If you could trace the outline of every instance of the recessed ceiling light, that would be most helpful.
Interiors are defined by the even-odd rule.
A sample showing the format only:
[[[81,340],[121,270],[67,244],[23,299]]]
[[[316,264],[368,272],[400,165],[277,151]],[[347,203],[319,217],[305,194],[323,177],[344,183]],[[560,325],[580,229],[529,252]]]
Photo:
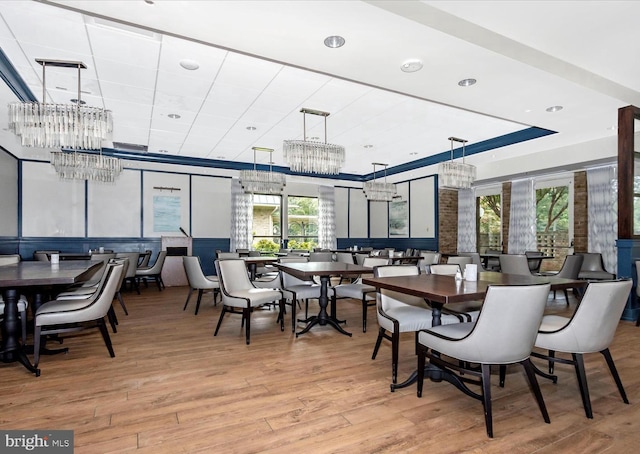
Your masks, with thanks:
[[[525,113],[529,113],[533,110],[529,109],[525,109],[524,111]]]
[[[342,37],[337,35],[333,35],[326,38],[325,38],[324,42],[325,46],[329,47],[330,48],[337,48],[342,47],[345,43],[345,39]]]
[[[363,147],[368,149],[373,147],[373,145],[369,144],[364,145]]]
[[[466,86],[471,86],[475,84],[476,84],[477,80],[472,78],[468,78],[466,79],[460,80],[458,83],[459,86],[468,87]]]
[[[254,126],[247,126],[246,128],[247,130],[252,131],[256,130],[256,127]]]
[[[144,0],[144,2],[150,5],[153,5],[154,3],[154,1],[152,0]]]
[[[562,106],[556,105],[558,106],[552,106],[547,108],[546,111],[549,112],[555,112],[559,111],[563,109],[563,106]]]
[[[173,119],[178,119],[182,117],[178,114],[175,114],[171,113],[173,114],[168,114],[168,118]]]
[[[187,70],[197,70],[199,67],[199,63],[193,60],[188,59],[184,59],[179,62],[180,66]]]
[[[412,59],[406,61],[402,63],[401,67],[401,71],[409,73],[418,71],[423,68],[423,62],[417,59]]]

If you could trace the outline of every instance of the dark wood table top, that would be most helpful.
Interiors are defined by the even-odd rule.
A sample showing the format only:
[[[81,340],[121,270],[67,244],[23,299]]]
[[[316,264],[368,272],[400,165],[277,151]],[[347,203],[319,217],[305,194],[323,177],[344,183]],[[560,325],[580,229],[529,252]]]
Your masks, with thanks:
[[[359,265],[340,262],[303,262],[299,263],[296,262],[292,263],[275,263],[274,265],[287,273],[299,278],[306,278],[312,276],[332,276],[357,275],[371,272],[371,268],[366,267]]]
[[[246,256],[248,257],[239,257],[242,259],[247,263],[264,264],[276,262],[280,258],[276,256],[254,256],[250,257]]]
[[[526,285],[551,283],[551,290],[559,290],[569,288],[581,288],[587,285],[587,281],[560,278],[549,276],[535,276],[517,275],[494,272],[480,272],[477,281],[456,281],[453,276],[426,274],[414,276],[402,276],[378,278],[364,277],[363,283],[383,289],[392,290],[429,299],[431,301],[444,304],[481,299],[485,296],[489,285]]]
[[[57,266],[49,262],[35,261],[23,261],[13,264],[0,267],[0,288],[10,288],[35,286],[73,284],[82,281],[96,267],[101,266],[104,262],[101,260],[71,260],[69,261],[61,261]]]
[[[545,255],[542,255],[538,256],[526,256],[526,257],[528,261],[532,261],[544,259],[552,259],[556,258],[553,256]],[[479,254],[481,258],[485,259],[492,258],[498,258],[502,255],[509,255],[509,254],[487,253],[482,253],[484,254]]]

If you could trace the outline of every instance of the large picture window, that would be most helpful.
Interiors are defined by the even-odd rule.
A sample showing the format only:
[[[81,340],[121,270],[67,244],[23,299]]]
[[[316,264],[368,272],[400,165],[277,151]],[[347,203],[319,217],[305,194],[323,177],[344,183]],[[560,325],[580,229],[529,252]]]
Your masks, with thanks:
[[[253,219],[252,234],[253,236],[252,249],[264,252],[277,252],[280,248],[282,236],[281,223],[281,211],[282,197],[278,195],[253,194]]]
[[[311,250],[318,245],[318,198],[312,197],[289,196],[287,200],[288,204],[287,212],[288,234],[288,248],[293,249],[298,249]]]
[[[553,256],[554,260],[546,260],[542,261],[543,271],[560,269],[566,256],[572,252],[573,222],[573,183],[572,178],[543,181],[536,181],[536,231],[538,250],[547,255]]]
[[[476,201],[477,213],[477,252],[484,253],[489,250],[494,251],[502,251],[502,227],[501,208],[502,200],[500,188],[484,191],[477,191],[478,196]]]

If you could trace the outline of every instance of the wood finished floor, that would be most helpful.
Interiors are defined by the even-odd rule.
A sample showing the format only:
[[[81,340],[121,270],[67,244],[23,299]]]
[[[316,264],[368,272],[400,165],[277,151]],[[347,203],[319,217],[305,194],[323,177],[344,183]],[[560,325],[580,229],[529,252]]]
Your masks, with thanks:
[[[46,356],[41,359],[42,376],[37,379],[17,364],[0,364],[0,429],[74,429],[76,453],[280,453],[297,452],[318,453],[341,452],[355,453],[396,452],[569,453],[634,452],[640,444],[640,363],[638,339],[640,332],[631,322],[621,322],[611,350],[632,405],[623,405],[601,355],[589,355],[586,361],[594,418],[586,420],[573,371],[568,366],[558,365],[559,384],[539,380],[552,422],[545,425],[519,368],[509,368],[506,387],[501,390],[493,380],[494,439],[487,439],[481,403],[462,394],[448,383],[426,382],[422,399],[417,399],[415,386],[390,393],[390,345],[384,343],[375,362],[370,359],[377,333],[375,314],[370,308],[368,333],[362,333],[359,301],[340,300],[339,315],[347,319],[352,339],[338,333],[329,327],[317,327],[297,340],[288,326],[284,333],[277,328],[275,311],[257,311],[252,320],[252,344],[246,347],[238,316],[227,316],[217,337],[212,336],[220,311],[207,294],[198,316],[193,316],[194,303],[183,313],[186,287],[167,288],[163,293],[151,286],[139,295],[125,293],[129,317],[116,305],[120,326],[112,338],[117,357],[111,360],[97,331],[65,339],[64,345],[70,348],[68,355]],[[401,341],[399,378],[406,377],[416,367],[412,334]],[[551,312],[565,312],[565,301],[559,296],[547,305]]]

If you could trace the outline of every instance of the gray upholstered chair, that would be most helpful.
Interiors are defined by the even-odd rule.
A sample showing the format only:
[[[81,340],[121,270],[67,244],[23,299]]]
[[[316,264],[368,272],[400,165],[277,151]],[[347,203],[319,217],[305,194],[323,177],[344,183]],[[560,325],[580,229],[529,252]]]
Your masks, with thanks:
[[[198,256],[182,256],[183,264],[189,285],[189,292],[183,308],[183,312],[185,310],[190,300],[192,293],[197,290],[198,294],[195,312],[196,316],[198,313],[202,297],[204,291],[212,291],[214,304],[216,304],[216,297],[220,287],[218,278],[215,276],[206,276],[202,270],[200,259]]]
[[[127,258],[129,265],[125,271],[124,280],[123,280],[125,287],[128,282],[131,286],[131,287],[135,289],[138,294],[140,294],[139,287],[137,282],[136,275],[138,268],[137,264],[139,260],[140,254],[139,252],[120,252],[116,254],[115,258]]]
[[[499,258],[500,265],[500,269],[502,273],[510,274],[523,275],[531,276],[531,273],[526,256],[523,254],[501,254]]]
[[[418,336],[418,369],[417,396],[422,397],[424,378],[424,369],[427,357],[433,366],[437,366],[453,377],[451,382],[456,382],[466,394],[483,402],[487,435],[493,437],[490,376],[490,365],[522,364],[545,422],[550,423],[549,418],[530,358],[531,352],[543,314],[550,289],[550,284],[524,286],[490,286],[487,291],[482,312],[476,322],[437,326],[420,332]],[[474,392],[466,384],[480,385],[480,393]],[[480,370],[465,365],[480,365]],[[452,362],[444,357],[458,361]]]
[[[34,317],[34,367],[38,367],[40,355],[40,340],[42,335],[57,334],[81,330],[94,327],[98,327],[111,357],[115,356],[110,337],[104,319],[111,307],[123,270],[123,264],[109,263],[107,267],[107,276],[104,284],[98,292],[97,298],[88,302],[84,300],[57,300],[46,303],[39,307]],[[37,369],[36,376],[41,374]]]
[[[569,279],[577,280],[583,262],[584,256],[579,254],[577,255],[570,255],[566,256],[565,260],[561,269],[557,272],[547,272],[540,274],[546,276],[552,276]],[[567,289],[563,289],[567,306],[569,306],[569,301]],[[554,291],[554,300],[556,296],[556,291]]]
[[[392,349],[392,382],[397,384],[400,334],[404,332],[414,332],[417,347],[417,332],[432,326],[432,313],[425,301],[421,298],[397,292],[381,289],[376,295],[377,316],[379,331],[372,356],[372,360],[376,358],[383,339],[390,340]],[[388,265],[374,267],[374,277],[410,276],[419,274],[418,266],[401,266]],[[445,324],[458,323],[458,318],[452,315],[442,314],[441,323]]]
[[[338,252],[335,254],[336,260],[336,262],[344,263],[348,263],[352,264],[355,263],[354,256],[355,255],[350,252]],[[362,255],[366,257],[366,256],[367,255],[363,254]],[[355,254],[358,255],[360,254]]]
[[[438,264],[440,263],[441,255],[439,252],[433,251],[421,251],[419,255],[422,257],[418,262],[418,266],[421,271],[428,273],[430,265]]]
[[[488,264],[484,267],[489,271],[500,271],[500,267],[499,258],[489,257],[486,262]],[[494,249],[486,249],[485,252],[487,254],[498,255],[504,253],[500,250]]]
[[[149,265],[150,258],[152,254],[152,250],[147,249],[144,252],[140,254],[139,261],[136,265],[136,267],[148,267]]]
[[[609,349],[632,287],[631,279],[624,280],[603,282],[593,282],[589,284],[578,307],[571,318],[554,315],[547,315],[543,317],[535,342],[535,347],[549,351],[548,356],[535,352],[531,355],[549,361],[549,372],[553,374],[553,364],[557,362],[574,366],[587,419],[593,417],[583,357],[587,353],[600,352],[604,357],[624,403],[629,403]],[[571,354],[572,359],[559,358],[555,356],[556,351]],[[536,370],[539,374],[556,382],[558,377]]]
[[[296,307],[302,299],[305,301],[305,319],[308,318],[308,313],[309,299],[317,299],[320,297],[321,285],[311,280],[301,280],[285,272],[280,272],[282,294],[285,301],[290,301],[292,312],[292,331],[295,331],[295,327],[297,322],[296,317]],[[303,263],[308,261],[306,257],[299,256],[295,257],[290,256],[281,258],[279,263]]]
[[[362,276],[359,276],[356,280],[351,283],[340,284],[333,287],[332,304],[335,305],[335,300],[339,298],[352,298],[361,300],[362,304],[362,326],[363,332],[366,332],[367,318],[367,307],[375,305],[376,298],[375,296],[376,288],[362,283]],[[374,269],[374,267],[388,265],[389,259],[382,257],[366,257],[363,262],[363,266]]]
[[[311,252],[309,255],[309,262],[329,262],[333,261],[333,254],[330,252]]]
[[[281,330],[284,330],[284,301],[281,290],[276,289],[256,288],[251,282],[247,273],[245,261],[241,259],[228,259],[224,260],[216,260],[215,265],[219,281],[223,305],[220,317],[213,335],[216,337],[226,314],[229,313],[242,315],[242,320],[245,325],[246,344],[250,345],[250,328],[251,314],[254,308],[280,300],[279,320]]]
[[[603,258],[601,253],[579,253],[584,257],[582,266],[579,275],[579,279],[592,280],[608,280],[615,279],[616,275],[607,271],[604,264]]]
[[[467,256],[451,256],[447,258],[447,264],[456,264],[460,265],[461,273],[464,275],[466,265],[468,264],[472,264],[472,258]]]
[[[528,264],[531,274],[535,274],[540,272],[541,265],[542,263],[542,259],[534,260],[535,257],[540,257],[544,255],[541,251],[525,251],[525,255],[528,259]]]
[[[428,269],[430,274],[434,274],[451,276],[455,276],[459,272],[462,274],[460,264],[448,263],[446,264],[434,264],[429,266]]]
[[[37,250],[33,252],[33,257],[35,261],[50,261],[50,254],[54,253],[58,253],[61,251],[55,250]]]
[[[459,252],[458,255],[461,256],[471,257],[471,262],[472,264],[476,264],[478,269],[478,272],[487,271],[487,269],[485,269],[484,265],[479,253],[475,252]]]
[[[158,254],[153,266],[146,268],[137,267],[136,272],[136,281],[144,280],[146,285],[148,279],[154,279],[159,291],[162,291],[164,285],[161,274],[167,254],[167,250],[161,250]]]
[[[21,336],[23,345],[26,344],[27,328],[27,316],[26,312],[28,307],[28,300],[24,295],[20,295],[17,305],[19,315],[21,323]],[[11,265],[20,262],[21,258],[20,254],[10,254],[8,255],[0,255],[0,266]],[[5,304],[1,292],[0,294],[0,319],[2,319],[4,315]]]
[[[218,251],[216,254],[216,258],[219,260],[231,259],[235,259],[240,258],[240,254],[237,252],[224,252]]]

